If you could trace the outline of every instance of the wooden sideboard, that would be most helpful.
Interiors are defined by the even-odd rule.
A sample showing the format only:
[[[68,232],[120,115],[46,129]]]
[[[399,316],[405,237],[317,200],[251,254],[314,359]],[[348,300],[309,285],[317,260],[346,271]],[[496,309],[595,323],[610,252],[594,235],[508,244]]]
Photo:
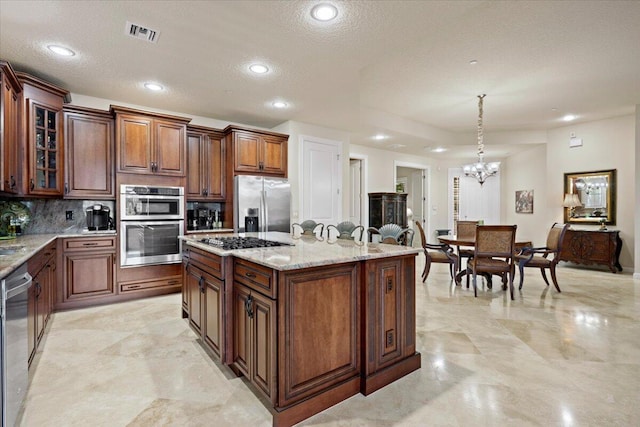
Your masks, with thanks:
[[[612,272],[623,271],[619,261],[619,257],[622,247],[622,241],[617,230],[579,230],[567,229],[559,256],[560,261],[568,261],[585,265],[598,264],[607,265]]]

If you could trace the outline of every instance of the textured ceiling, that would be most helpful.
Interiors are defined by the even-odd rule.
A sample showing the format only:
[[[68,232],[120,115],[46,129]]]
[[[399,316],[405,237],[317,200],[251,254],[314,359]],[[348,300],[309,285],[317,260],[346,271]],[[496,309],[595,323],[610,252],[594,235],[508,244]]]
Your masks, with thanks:
[[[568,113],[577,115],[580,122],[632,113],[640,100],[640,1],[593,1],[332,1],[339,9],[339,18],[331,24],[312,21],[309,12],[316,1],[0,1],[0,56],[19,70],[31,72],[76,93],[271,129],[288,119],[351,132],[351,143],[385,147],[395,143],[407,146],[396,150],[425,155],[424,146],[449,146],[449,152],[437,156],[474,156],[478,93],[486,93],[485,106],[486,155],[503,157],[528,144],[544,142],[543,130],[565,125],[559,118]],[[161,32],[155,45],[125,35],[126,20]],[[71,58],[57,58],[43,47],[55,43],[70,47],[78,54]],[[269,64],[271,73],[261,76],[251,76],[246,67],[257,60]],[[161,93],[148,93],[140,85],[149,80],[161,82],[167,89]],[[270,105],[276,98],[288,101],[289,109],[277,110]],[[378,131],[391,137],[376,143],[371,138]]]

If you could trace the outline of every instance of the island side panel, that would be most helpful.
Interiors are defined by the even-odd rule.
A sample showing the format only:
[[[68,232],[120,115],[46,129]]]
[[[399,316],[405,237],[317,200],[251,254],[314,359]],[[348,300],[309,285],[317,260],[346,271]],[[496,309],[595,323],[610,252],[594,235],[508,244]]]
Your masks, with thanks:
[[[365,261],[364,268],[365,279],[362,292],[363,346],[363,358],[361,393],[367,395],[421,367],[420,354],[415,352],[415,255]]]
[[[360,352],[360,263],[349,263],[319,268],[281,272],[278,291],[279,329],[278,345],[279,351],[278,409],[282,409],[324,392],[331,396],[333,388],[350,380],[359,383],[361,357]],[[309,408],[309,416],[326,408]],[[322,400],[330,406],[336,403],[329,397]],[[358,392],[357,385],[353,390],[353,394]]]

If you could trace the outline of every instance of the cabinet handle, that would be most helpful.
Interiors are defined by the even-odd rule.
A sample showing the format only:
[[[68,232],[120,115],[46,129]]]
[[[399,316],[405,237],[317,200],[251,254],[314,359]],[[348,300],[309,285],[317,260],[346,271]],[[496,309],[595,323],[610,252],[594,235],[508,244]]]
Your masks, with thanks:
[[[10,185],[11,189],[15,189],[17,185],[16,182],[15,177],[13,175],[9,178],[11,179],[11,183]]]
[[[389,278],[388,276],[386,286],[386,291],[387,293],[392,291],[393,289],[393,280],[390,276]]]
[[[136,289],[141,287],[141,285],[132,285],[128,286],[128,289]]]
[[[92,243],[83,243],[83,246],[96,246],[100,243],[94,242],[90,242]]]
[[[167,283],[170,285],[174,285],[179,283],[179,281],[177,280],[172,280]]]
[[[36,282],[35,288],[36,292],[35,297],[38,299],[41,293],[41,286],[39,282]]]
[[[251,272],[246,272],[245,275],[246,277],[251,278],[256,278],[256,274]]]
[[[30,181],[30,189],[33,190],[34,190],[35,186],[35,184],[33,178],[31,178]]]
[[[204,282],[204,278],[202,275],[199,280],[199,288],[201,293],[205,293]]]
[[[202,194],[204,196],[208,196],[208,190],[204,188],[203,187]]]
[[[249,318],[252,319],[254,314],[253,309],[253,298],[250,294],[245,301],[245,310]]]
[[[67,194],[69,193],[69,190],[68,183],[65,183],[64,188],[64,193]]]

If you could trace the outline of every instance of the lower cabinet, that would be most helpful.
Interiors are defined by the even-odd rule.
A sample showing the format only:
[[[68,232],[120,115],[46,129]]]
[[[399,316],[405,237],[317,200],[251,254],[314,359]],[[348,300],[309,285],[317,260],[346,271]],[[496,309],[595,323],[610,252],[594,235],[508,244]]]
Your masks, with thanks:
[[[619,235],[619,230],[578,230],[568,229],[565,234],[560,254],[558,255],[560,260],[572,262],[580,264],[591,265],[595,264],[606,265],[612,273],[623,270],[619,262],[619,258],[622,247],[622,241]]]
[[[224,362],[226,360],[225,353],[225,338],[227,334],[225,327],[225,308],[226,296],[224,275],[225,269],[224,265],[225,261],[222,257],[193,248],[183,252],[184,275],[183,311],[188,317],[190,326],[201,338],[204,344],[213,354]]]
[[[116,259],[116,239],[114,235],[105,237],[86,237],[61,239],[63,272],[62,273],[62,282],[59,287],[59,293],[56,303],[56,308],[68,308],[97,303],[101,299],[115,295],[115,284],[114,275]]]
[[[36,351],[44,335],[44,331],[52,310],[53,295],[56,282],[56,250],[55,243],[51,243],[41,250],[28,261],[28,269],[29,273],[32,277],[32,285],[29,290],[28,301],[28,314],[27,318],[28,332],[28,340],[29,364],[31,364]]]
[[[269,298],[239,283],[235,283],[234,290],[234,361],[237,368],[271,403],[275,403],[276,391],[276,301]]]

